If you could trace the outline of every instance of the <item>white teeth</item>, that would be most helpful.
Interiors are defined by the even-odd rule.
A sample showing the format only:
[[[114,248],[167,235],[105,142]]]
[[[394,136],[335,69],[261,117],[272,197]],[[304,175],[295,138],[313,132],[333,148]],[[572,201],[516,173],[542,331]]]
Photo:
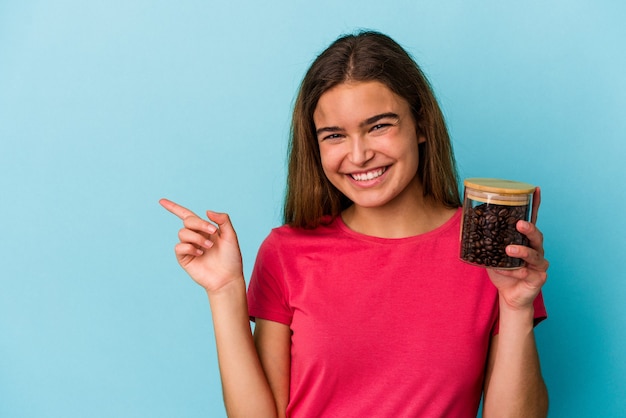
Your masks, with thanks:
[[[371,180],[380,176],[385,172],[385,168],[382,168],[377,170],[366,172],[368,173],[359,173],[351,174],[352,178],[358,181],[362,181]]]

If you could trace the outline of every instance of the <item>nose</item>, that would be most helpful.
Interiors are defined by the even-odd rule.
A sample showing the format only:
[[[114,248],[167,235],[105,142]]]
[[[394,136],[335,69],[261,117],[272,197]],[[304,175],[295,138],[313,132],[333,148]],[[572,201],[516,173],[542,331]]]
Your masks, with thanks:
[[[356,137],[353,137],[351,141],[351,146],[349,158],[350,162],[358,166],[363,166],[374,157],[374,152],[368,143],[367,139],[360,136]]]

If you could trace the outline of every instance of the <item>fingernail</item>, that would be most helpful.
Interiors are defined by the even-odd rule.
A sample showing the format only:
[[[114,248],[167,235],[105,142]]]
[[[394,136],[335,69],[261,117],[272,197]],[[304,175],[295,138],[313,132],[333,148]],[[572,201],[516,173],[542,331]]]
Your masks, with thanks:
[[[208,240],[207,239],[204,243],[204,245],[208,248],[212,247],[213,245],[212,241]]]
[[[517,247],[511,246],[507,248],[509,253],[512,254],[516,254],[520,251],[519,250]]]

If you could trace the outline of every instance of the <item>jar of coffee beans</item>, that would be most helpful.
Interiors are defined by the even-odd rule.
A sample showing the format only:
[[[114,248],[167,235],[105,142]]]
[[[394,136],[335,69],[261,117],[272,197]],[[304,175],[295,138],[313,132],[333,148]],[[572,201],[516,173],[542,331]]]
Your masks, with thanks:
[[[528,245],[528,239],[515,228],[518,220],[530,221],[532,197],[535,187],[529,184],[506,180],[487,178],[471,178],[464,181],[464,194],[460,257],[463,261],[477,265],[502,269],[513,269],[522,267],[525,263],[522,259],[510,257],[506,254],[505,249],[509,244]]]

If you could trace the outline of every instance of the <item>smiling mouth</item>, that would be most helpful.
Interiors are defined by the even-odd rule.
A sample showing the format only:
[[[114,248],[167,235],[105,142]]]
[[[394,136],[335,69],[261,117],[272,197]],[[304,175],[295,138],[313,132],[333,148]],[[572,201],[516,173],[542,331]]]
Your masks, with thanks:
[[[387,167],[385,167],[361,173],[354,173],[349,175],[355,180],[358,181],[366,181],[374,179],[381,176],[385,171],[386,171]]]

